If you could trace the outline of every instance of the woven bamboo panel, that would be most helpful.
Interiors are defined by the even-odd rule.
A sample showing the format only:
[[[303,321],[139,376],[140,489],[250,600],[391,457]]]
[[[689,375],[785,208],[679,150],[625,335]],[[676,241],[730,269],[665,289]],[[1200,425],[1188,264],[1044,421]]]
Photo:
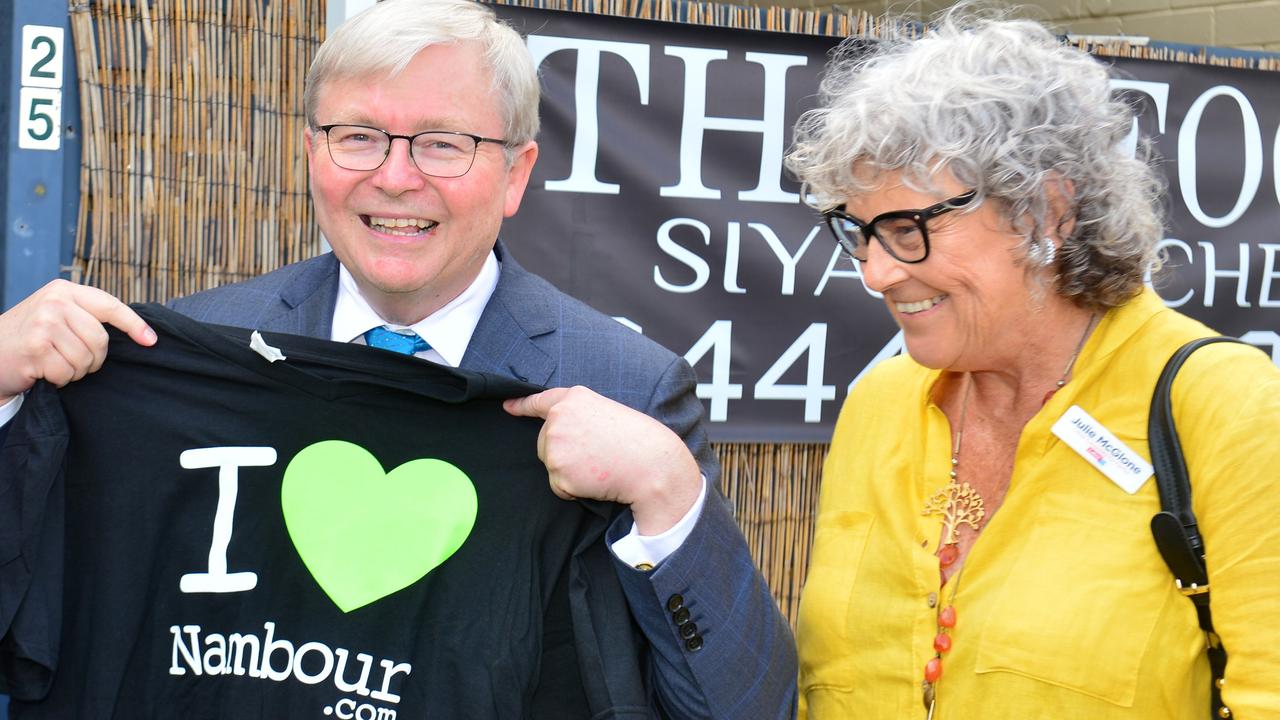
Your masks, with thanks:
[[[751,444],[723,443],[714,446],[723,468],[722,487],[734,506],[737,519],[753,555],[782,611],[794,624],[811,548],[822,466],[828,448],[827,444]]]
[[[304,74],[324,34],[325,0],[99,0],[71,3],[70,12],[80,83],[83,135],[80,218],[72,278],[100,287],[127,301],[159,300],[250,277],[319,252],[319,235],[311,217],[302,144],[301,96]]]

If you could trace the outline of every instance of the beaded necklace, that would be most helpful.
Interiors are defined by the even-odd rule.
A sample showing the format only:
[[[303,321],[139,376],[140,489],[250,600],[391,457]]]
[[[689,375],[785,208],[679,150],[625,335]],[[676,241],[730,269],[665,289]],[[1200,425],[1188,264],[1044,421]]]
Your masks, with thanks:
[[[980,530],[987,515],[983,496],[967,482],[958,482],[959,457],[972,383],[972,375],[966,373],[959,420],[955,433],[948,484],[926,500],[922,515],[942,515],[942,542],[938,552],[940,583],[946,569],[958,561],[959,553],[958,545],[960,526],[967,525],[976,532]],[[942,658],[952,647],[951,631],[956,626],[957,616],[954,603],[967,564],[954,576],[949,601],[939,601],[936,617],[937,631],[932,645],[936,655],[925,664],[922,685],[924,704],[927,710],[926,720],[932,720],[936,703],[936,683],[942,675]],[[1097,319],[1097,315],[1093,314],[1055,386],[1045,394],[1041,402],[1041,408],[1065,385],[1076,361]]]
[[[959,420],[953,442],[949,483],[927,500],[922,515],[943,515],[942,544],[938,552],[940,575],[958,559],[959,525],[967,524],[975,531],[979,530],[986,515],[984,499],[968,482],[958,483],[959,458],[972,381],[971,376],[966,373]],[[935,685],[942,673],[942,656],[950,651],[952,643],[950,632],[957,620],[954,602],[966,566],[962,566],[955,579],[949,601],[939,600],[936,618],[937,630],[933,644],[936,655],[925,664],[922,687],[924,704],[927,710],[927,720],[932,719],[936,701]]]

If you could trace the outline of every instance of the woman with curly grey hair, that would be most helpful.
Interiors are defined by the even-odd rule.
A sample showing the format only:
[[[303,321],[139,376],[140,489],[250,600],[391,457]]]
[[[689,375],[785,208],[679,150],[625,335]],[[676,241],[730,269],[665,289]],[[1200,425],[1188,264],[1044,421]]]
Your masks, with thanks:
[[[1041,718],[1202,720],[1209,713],[1211,676],[1195,608],[1182,596],[1152,539],[1149,521],[1161,508],[1146,438],[1152,387],[1167,358],[1186,341],[1216,333],[1166,307],[1143,280],[1154,268],[1163,227],[1158,177],[1125,140],[1132,125],[1132,110],[1112,97],[1106,69],[1085,53],[1063,45],[1038,23],[983,16],[963,8],[945,13],[920,36],[843,46],[826,72],[820,107],[802,116],[789,161],[835,236],[902,329],[907,354],[880,364],[856,385],[840,415],[825,470],[811,564],[798,619],[803,715],[819,718]],[[1230,655],[1222,696],[1239,718],[1278,717],[1280,666],[1280,483],[1280,372],[1261,352],[1222,342],[1193,354],[1173,386],[1174,409],[1206,548],[1214,624]]]

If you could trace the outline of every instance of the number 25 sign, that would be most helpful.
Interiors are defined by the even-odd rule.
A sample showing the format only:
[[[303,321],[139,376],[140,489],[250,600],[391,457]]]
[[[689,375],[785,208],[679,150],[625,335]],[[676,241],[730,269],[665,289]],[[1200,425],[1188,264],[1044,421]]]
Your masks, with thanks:
[[[42,150],[56,150],[60,149],[64,34],[64,28],[38,25],[23,25],[18,128],[18,146],[23,149]]]

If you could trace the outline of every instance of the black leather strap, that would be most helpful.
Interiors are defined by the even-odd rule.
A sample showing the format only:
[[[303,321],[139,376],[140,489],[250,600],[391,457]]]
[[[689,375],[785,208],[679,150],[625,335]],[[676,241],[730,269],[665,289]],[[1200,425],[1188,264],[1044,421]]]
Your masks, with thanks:
[[[1209,659],[1213,677],[1210,713],[1213,718],[1230,717],[1229,711],[1223,715],[1220,684],[1228,657],[1214,630],[1210,609],[1210,596],[1203,541],[1192,509],[1190,479],[1174,423],[1171,401],[1171,389],[1178,370],[1192,353],[1206,345],[1219,342],[1242,342],[1230,337],[1210,337],[1192,341],[1182,346],[1169,360],[1157,382],[1152,399],[1149,416],[1148,443],[1163,511],[1152,517],[1151,530],[1160,553],[1178,581],[1179,586],[1195,605],[1200,626],[1207,634]]]

